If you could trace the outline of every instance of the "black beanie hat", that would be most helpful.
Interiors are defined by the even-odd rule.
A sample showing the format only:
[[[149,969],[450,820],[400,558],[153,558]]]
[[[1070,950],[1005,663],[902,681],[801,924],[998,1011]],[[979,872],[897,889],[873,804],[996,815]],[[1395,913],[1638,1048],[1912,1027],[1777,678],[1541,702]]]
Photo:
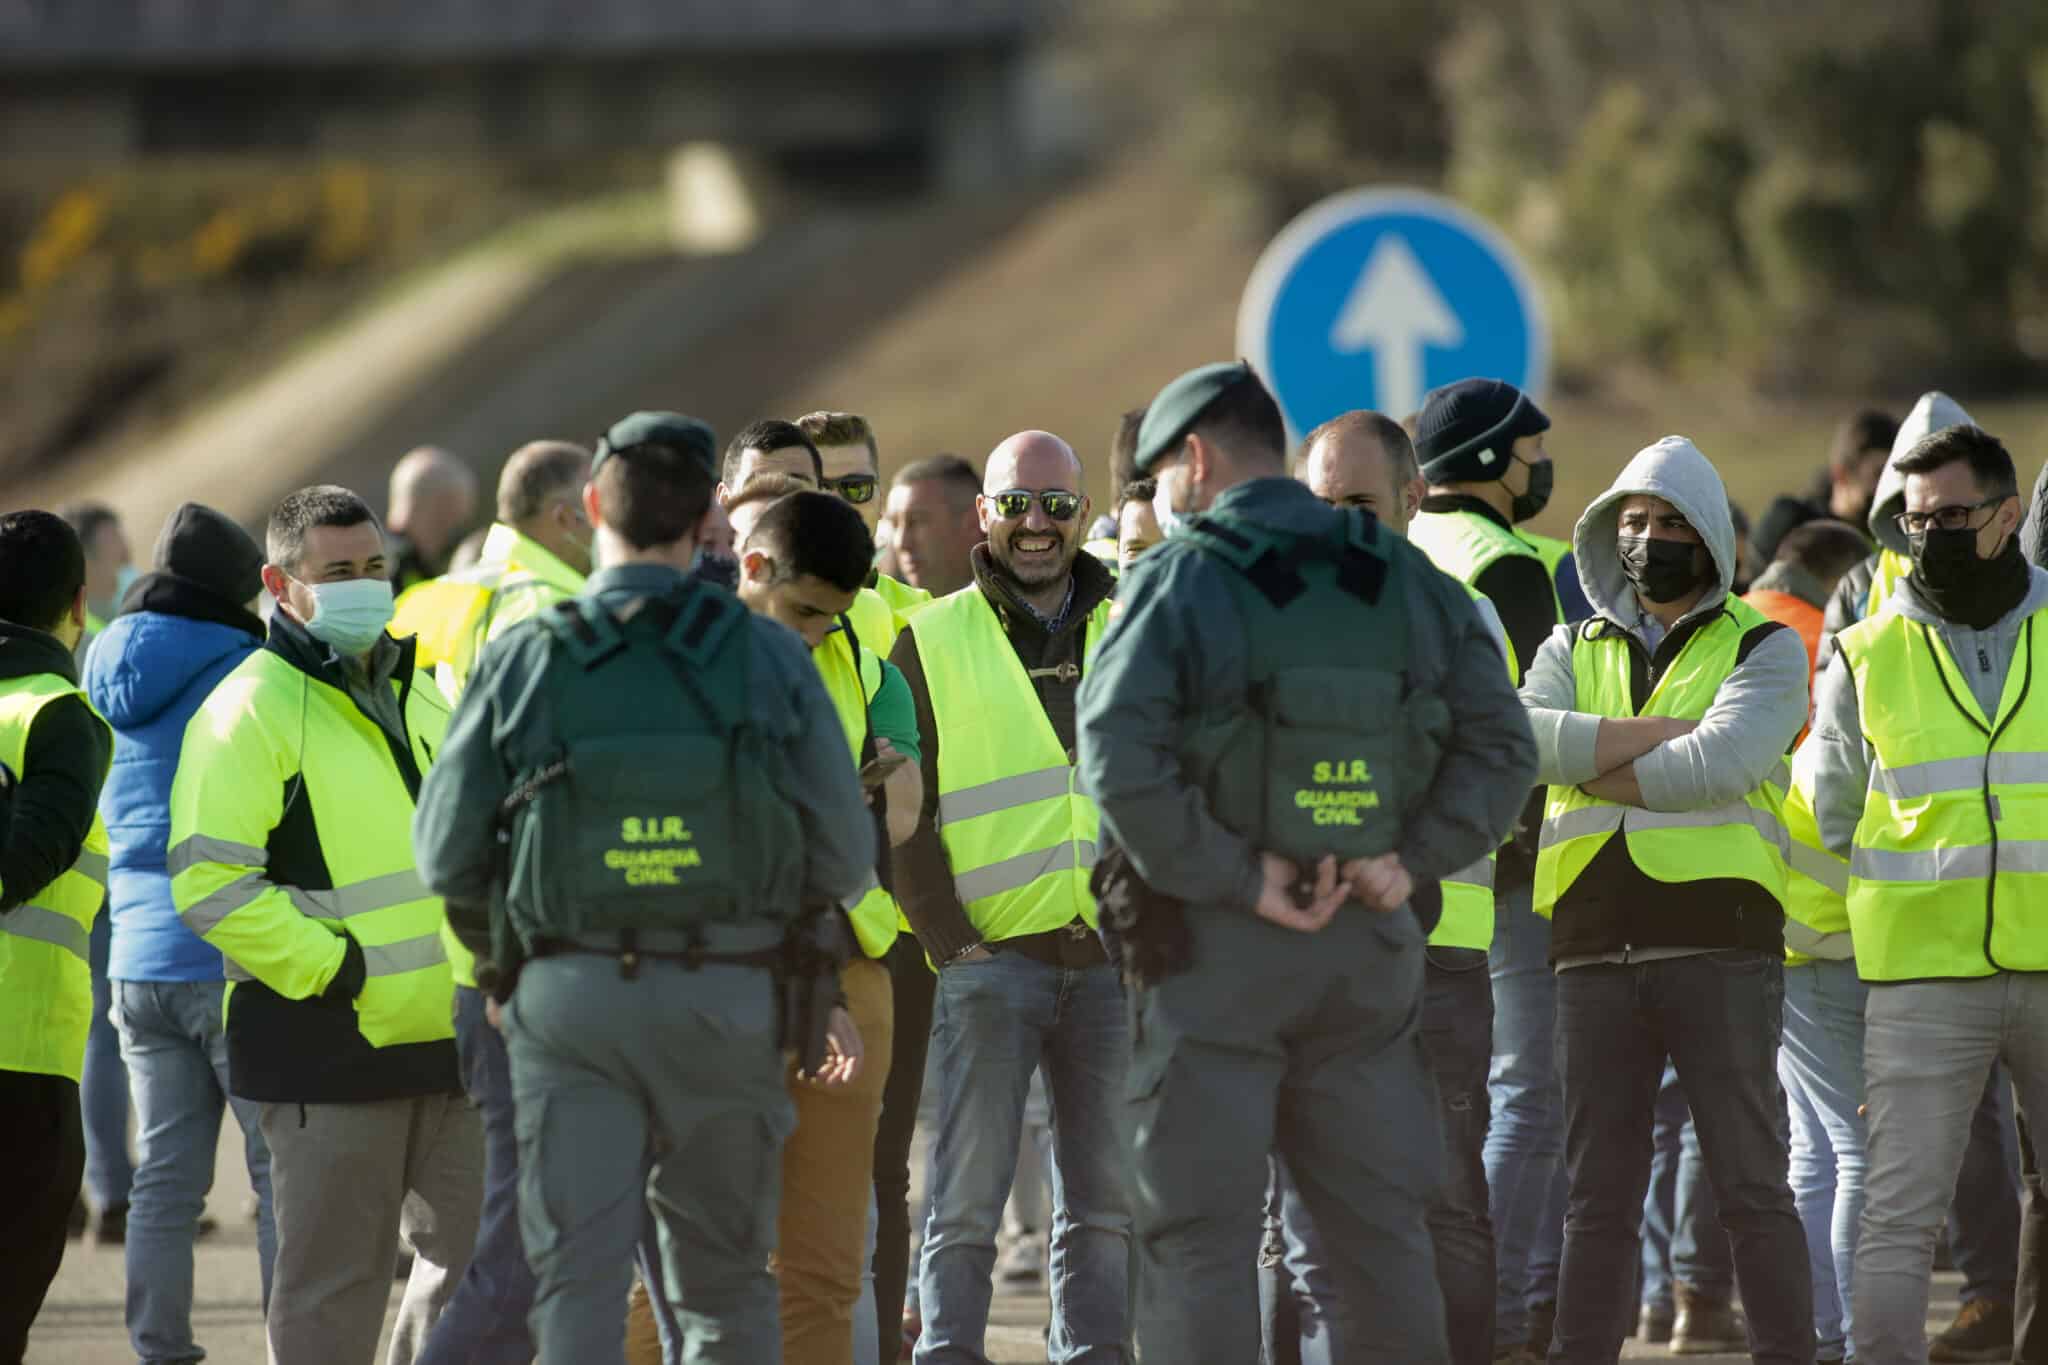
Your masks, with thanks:
[[[243,527],[219,511],[195,502],[181,505],[167,521],[157,541],[153,554],[155,568],[190,582],[236,605],[246,604],[262,591],[261,570],[265,561],[264,551]]]
[[[1515,439],[1549,430],[1551,423],[1541,409],[1516,387],[1499,379],[1465,379],[1429,392],[1417,422],[1416,454],[1426,480],[1433,485],[1496,480],[1506,473]]]

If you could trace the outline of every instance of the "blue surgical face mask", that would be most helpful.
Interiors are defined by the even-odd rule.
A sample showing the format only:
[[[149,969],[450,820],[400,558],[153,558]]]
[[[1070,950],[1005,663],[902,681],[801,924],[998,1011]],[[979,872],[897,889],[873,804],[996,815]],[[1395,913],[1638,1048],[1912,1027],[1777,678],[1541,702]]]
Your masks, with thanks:
[[[316,610],[305,626],[310,634],[345,656],[357,656],[371,649],[393,617],[393,597],[391,583],[384,578],[362,578],[305,585],[315,598]]]
[[[129,590],[141,574],[132,564],[123,564],[117,571],[113,600],[113,605],[117,610],[126,597]]]

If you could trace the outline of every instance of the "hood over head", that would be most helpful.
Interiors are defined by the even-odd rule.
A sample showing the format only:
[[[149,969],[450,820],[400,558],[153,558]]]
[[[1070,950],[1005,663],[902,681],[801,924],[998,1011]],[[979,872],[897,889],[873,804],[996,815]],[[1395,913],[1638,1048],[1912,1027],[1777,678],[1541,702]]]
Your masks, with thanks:
[[[1869,518],[1869,529],[1880,545],[1902,555],[1910,553],[1907,539],[1892,519],[1903,510],[1905,476],[1897,471],[1897,463],[1927,436],[1950,427],[1973,423],[1973,419],[1957,402],[1944,393],[1932,390],[1922,394],[1899,427],[1888,458],[1876,489]]]
[[[1669,435],[1639,452],[1623,469],[1609,489],[1589,506],[1574,529],[1573,550],[1580,581],[1594,612],[1628,623],[1636,614],[1634,591],[1621,566],[1615,542],[1621,505],[1630,495],[1647,494],[1669,501],[1701,535],[1715,567],[1716,584],[1696,610],[1717,608],[1731,589],[1736,571],[1735,535],[1725,488],[1715,468],[1688,438]]]
[[[2048,569],[2048,466],[2044,466],[2035,482],[2020,533],[2023,552],[2033,566]]]

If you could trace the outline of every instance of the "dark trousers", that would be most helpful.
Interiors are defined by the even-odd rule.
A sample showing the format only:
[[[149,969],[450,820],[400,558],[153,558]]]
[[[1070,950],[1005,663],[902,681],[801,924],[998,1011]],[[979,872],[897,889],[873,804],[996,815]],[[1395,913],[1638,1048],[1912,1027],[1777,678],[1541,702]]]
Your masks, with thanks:
[[[891,1062],[874,1149],[874,1185],[878,1207],[873,1272],[880,1361],[895,1361],[901,1350],[901,1317],[909,1272],[910,1215],[909,1211],[910,1157],[932,1025],[936,979],[915,936],[902,934],[885,958],[892,977],[895,1013]]]
[[[59,1269],[67,1241],[67,1222],[82,1176],[85,1158],[77,1083],[67,1078],[0,1070],[0,1190],[0,1289],[0,1365],[18,1365],[25,1353],[29,1330]]]
[[[1255,1252],[1259,1244],[1261,1195],[1277,1152],[1320,1238],[1332,1289],[1319,1324],[1302,1326],[1304,1359],[1444,1365],[1449,1359],[1427,1215],[1443,1177],[1444,1142],[1420,1034],[1424,938],[1412,914],[1379,914],[1353,906],[1314,936],[1280,930],[1243,911],[1193,907],[1187,912],[1194,968],[1132,993],[1133,1045],[1126,1132],[1141,1262],[1136,1343],[1144,1358],[1180,1365],[1240,1365],[1257,1358],[1262,1336]]]
[[[1424,1003],[1420,1029],[1445,1137],[1445,1180],[1426,1208],[1437,1277],[1444,1298],[1451,1365],[1490,1365],[1494,1348],[1495,1252],[1483,1156],[1489,1116],[1488,1075],[1493,1024],[1492,987],[1485,950],[1427,947]],[[1275,1158],[1260,1260],[1260,1300],[1266,1365],[1310,1365],[1331,1355],[1324,1317],[1334,1309],[1334,1287],[1325,1252],[1285,1166]]]
[[[2014,1365],[2048,1365],[2048,1310],[2042,1302],[2048,1290],[2043,1278],[2048,1275],[2048,1194],[2044,1194],[2043,1174],[2032,1130],[2024,1113],[2017,1124],[2024,1195],[2024,1208],[2019,1249]]]
[[[1731,1245],[1737,1283],[1748,1317],[1751,1354],[1762,1365],[1812,1365],[1816,1350],[1807,1250],[1788,1182],[1788,1117],[1775,1070],[1783,1003],[1783,967],[1778,958],[1748,949],[1648,962],[1577,967],[1558,973],[1557,1040],[1565,1109],[1569,1194],[1558,1316],[1550,1360],[1557,1365],[1611,1365],[1636,1317],[1637,1236],[1647,1183],[1655,1102],[1667,1057],[1691,1100],[1702,1153]]]
[[[1964,1302],[1982,1298],[2001,1303],[2014,1302],[2020,1231],[2020,1206],[2017,1155],[2012,1142],[2011,1077],[2002,1063],[1992,1064],[1983,1093],[1971,1117],[1969,1136],[1949,1215],[1949,1236],[1952,1259],[1964,1282],[1961,1296]]]
[[[416,1365],[524,1365],[534,1359],[535,1349],[527,1321],[537,1286],[525,1255],[518,1209],[519,1159],[508,1056],[502,1036],[487,1022],[483,995],[477,989],[458,987],[455,993],[455,1030],[465,1092],[483,1121],[484,1191],[479,1227],[469,1264],[418,1355]]]

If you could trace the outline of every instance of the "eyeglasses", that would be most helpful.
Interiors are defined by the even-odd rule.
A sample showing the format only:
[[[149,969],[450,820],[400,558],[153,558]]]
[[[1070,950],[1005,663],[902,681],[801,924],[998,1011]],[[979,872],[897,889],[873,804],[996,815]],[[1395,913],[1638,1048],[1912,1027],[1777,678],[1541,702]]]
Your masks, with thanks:
[[[1083,498],[1081,494],[1063,491],[1034,492],[1026,490],[1012,489],[987,495],[1000,516],[1005,519],[1018,519],[1027,516],[1035,499],[1050,520],[1063,523],[1070,521],[1078,514]]]
[[[1988,507],[1996,507],[2013,494],[1992,496],[1973,504],[1955,504],[1943,506],[1927,512],[1903,512],[1896,515],[1893,520],[1902,533],[1909,535],[1921,534],[1931,527],[1949,531],[1968,529],[1975,512]]]
[[[848,503],[862,505],[872,501],[878,488],[878,477],[870,474],[855,474],[836,479],[827,478],[822,481],[822,487],[835,493]]]

